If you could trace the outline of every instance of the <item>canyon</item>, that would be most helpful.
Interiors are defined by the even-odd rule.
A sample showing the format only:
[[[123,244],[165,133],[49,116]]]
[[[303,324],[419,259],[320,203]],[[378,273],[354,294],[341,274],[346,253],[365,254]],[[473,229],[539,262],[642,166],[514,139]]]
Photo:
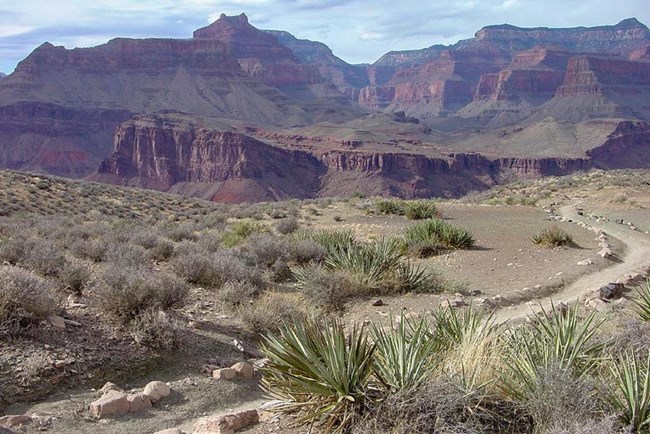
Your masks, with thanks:
[[[256,29],[243,14],[222,17],[185,39],[114,39],[98,47],[67,49],[44,42],[19,64],[14,72],[0,81],[0,167],[60,175],[186,194],[222,202],[238,202],[349,195],[355,193],[409,197],[452,197],[491,187],[505,179],[559,175],[592,168],[650,167],[650,30],[634,18],[609,26],[567,29],[521,28],[509,25],[488,26],[454,45],[387,53],[371,65],[352,65],[335,56],[325,44],[298,38],[285,31]]]

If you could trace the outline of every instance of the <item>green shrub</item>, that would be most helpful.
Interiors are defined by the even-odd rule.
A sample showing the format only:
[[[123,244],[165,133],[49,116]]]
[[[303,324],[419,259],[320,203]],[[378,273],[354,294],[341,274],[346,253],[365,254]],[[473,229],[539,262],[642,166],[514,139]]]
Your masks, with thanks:
[[[264,338],[262,349],[269,362],[264,370],[262,386],[266,391],[284,403],[278,410],[293,413],[298,412],[302,421],[307,421],[321,425],[325,433],[345,433],[353,424],[355,417],[364,407],[368,393],[368,385],[373,374],[373,356],[374,348],[363,329],[354,327],[346,333],[342,323],[336,319],[323,323],[309,319],[304,321],[297,321],[281,330],[279,336],[269,335]]]
[[[567,232],[555,225],[538,232],[532,236],[532,241],[534,244],[550,248],[564,246],[571,246],[575,245],[573,237]]]
[[[57,308],[57,302],[54,298],[49,282],[29,271],[13,266],[0,266],[0,333],[13,333],[21,329],[44,319],[55,312]]]
[[[583,319],[579,317],[577,307],[569,308],[567,312],[561,312],[553,305],[551,312],[543,312],[536,315],[530,325],[515,329],[508,342],[508,351],[505,362],[507,367],[502,379],[501,388],[506,395],[519,400],[526,400],[538,392],[537,388],[540,384],[539,373],[558,368],[574,378],[582,378],[595,372],[603,360],[606,342],[595,338],[595,334],[605,319],[596,322],[595,312]]]
[[[380,214],[391,215],[404,215],[406,212],[406,208],[404,202],[398,199],[381,199],[376,201],[375,206],[376,211]]]
[[[333,231],[328,231],[324,230],[322,231],[300,231],[293,234],[292,239],[295,241],[311,241],[324,247],[328,254],[335,250],[339,250],[357,242],[354,235],[351,230]]]
[[[631,428],[630,432],[647,432],[650,428],[650,351],[644,360],[639,360],[639,356],[633,353],[625,352],[609,365],[614,378],[616,390],[612,397],[612,403],[619,412],[622,421]]]
[[[441,219],[435,218],[420,222],[408,227],[404,231],[404,238],[407,249],[410,253],[423,258],[426,254],[435,254],[442,250],[451,249],[468,249],[473,248],[476,242],[471,232],[461,227],[446,223]]]
[[[268,231],[268,229],[262,224],[255,222],[242,221],[234,224],[229,232],[225,234],[222,240],[223,245],[227,247],[233,247],[239,244],[244,240],[251,235]]]
[[[435,201],[429,200],[413,200],[404,202],[405,211],[404,214],[408,219],[413,220],[420,220],[438,218],[440,215]]]

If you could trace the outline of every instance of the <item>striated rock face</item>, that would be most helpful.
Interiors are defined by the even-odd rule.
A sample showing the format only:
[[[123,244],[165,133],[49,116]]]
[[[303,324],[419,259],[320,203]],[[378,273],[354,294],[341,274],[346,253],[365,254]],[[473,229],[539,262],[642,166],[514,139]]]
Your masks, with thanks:
[[[260,30],[249,24],[247,16],[243,14],[235,17],[228,17],[223,13],[218,20],[206,27],[196,30],[193,35],[194,40],[216,40],[225,44],[229,50],[237,59],[242,69],[251,76],[269,85],[281,87],[307,85],[323,82],[323,80],[317,68],[313,65],[302,64],[288,47],[280,43],[273,34]]]
[[[369,194],[402,196],[407,198],[438,196],[452,197],[493,185],[505,174],[527,178],[551,175],[561,175],[599,165],[612,153],[618,152],[622,143],[630,149],[638,150],[647,145],[650,133],[647,125],[621,124],[608,142],[590,156],[571,158],[491,158],[475,153],[454,153],[437,157],[397,152],[368,152],[346,149],[320,150],[316,148],[289,149],[255,139],[240,132],[213,130],[170,117],[150,116],[135,118],[122,124],[115,134],[115,149],[112,155],[102,163],[98,172],[92,179],[107,182],[148,187],[166,191],[186,191],[211,200],[232,202],[285,199],[291,197],[301,198],[334,195],[348,195],[358,190]]]
[[[629,87],[650,86],[650,69],[645,62],[628,61],[618,58],[599,56],[585,56],[570,58],[564,83],[557,91],[557,96],[602,94],[604,90],[608,88],[623,91],[626,86],[629,92],[639,91]]]
[[[289,33],[284,31],[266,30],[265,32],[276,37],[278,42],[290,49],[295,56],[304,64],[315,65],[318,69],[322,77],[330,81],[343,91],[351,93],[353,89],[360,88],[368,85],[369,81],[365,66],[361,65],[351,65],[334,55],[331,49],[326,45],[320,42],[313,41],[302,39],[298,39]]]
[[[562,29],[536,28],[520,28],[509,25],[488,26],[478,31],[473,38],[448,46],[437,45],[421,50],[404,51],[387,53],[368,69],[370,85],[359,92],[358,103],[369,108],[390,111],[404,111],[409,115],[424,118],[446,117],[457,113],[465,118],[475,117],[479,126],[498,126],[528,117],[536,112],[536,107],[551,99],[562,85],[571,86],[567,66],[571,57],[588,53],[629,58],[638,65],[609,70],[610,80],[626,81],[628,74],[639,75],[645,66],[639,62],[647,62],[647,48],[650,43],[650,30],[635,19],[627,19],[614,26]],[[612,116],[611,111],[595,110],[602,116]],[[587,92],[595,87],[586,86],[578,92]],[[575,92],[564,88],[558,92]]]

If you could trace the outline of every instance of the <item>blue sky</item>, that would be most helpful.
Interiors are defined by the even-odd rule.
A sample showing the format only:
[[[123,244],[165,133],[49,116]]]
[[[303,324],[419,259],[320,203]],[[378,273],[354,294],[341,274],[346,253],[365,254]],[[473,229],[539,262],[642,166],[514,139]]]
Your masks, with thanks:
[[[561,27],[589,26],[611,24],[633,16],[650,25],[650,0],[412,0],[399,2],[392,0],[150,0],[21,0],[0,5],[0,71],[8,73],[37,46],[46,41],[69,48],[99,45],[114,37],[165,37],[184,38],[191,37],[192,31],[213,21],[222,13],[235,16],[245,11],[252,24],[259,28],[290,31],[296,37],[321,41],[330,46],[336,55],[351,63],[373,62],[387,51],[423,48],[438,43],[451,43],[471,36],[484,25],[508,23],[524,27],[538,26]]]

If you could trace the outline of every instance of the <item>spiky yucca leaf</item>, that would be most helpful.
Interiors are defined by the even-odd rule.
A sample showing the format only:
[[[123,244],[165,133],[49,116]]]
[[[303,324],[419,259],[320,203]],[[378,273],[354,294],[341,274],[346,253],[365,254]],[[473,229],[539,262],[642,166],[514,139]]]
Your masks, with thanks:
[[[645,321],[650,321],[650,280],[646,280],[646,282],[639,287],[638,291],[639,297],[632,299],[636,306],[638,315]]]
[[[553,304],[549,313],[545,311],[535,315],[531,324],[514,330],[508,341],[509,351],[505,361],[507,366],[501,382],[502,391],[514,399],[523,399],[535,393],[539,372],[553,368],[563,370],[569,375],[579,378],[592,374],[604,360],[603,352],[608,342],[594,340],[594,335],[605,319],[596,320],[594,312],[584,319],[580,318],[576,307],[569,308],[567,312],[562,312]]]
[[[264,338],[261,350],[269,360],[261,386],[273,396],[285,403],[277,411],[302,413],[300,420],[323,425],[325,432],[340,433],[347,429],[357,409],[363,407],[373,370],[373,354],[376,347],[369,341],[364,329],[355,326],[347,337],[341,321],[337,320],[318,322],[312,318],[302,322],[296,321],[282,330],[279,336],[269,335]]]
[[[404,232],[404,238],[407,246],[410,246],[423,243],[431,246],[431,251],[447,249],[468,249],[474,247],[476,241],[470,232],[464,228],[449,224],[438,218],[433,218],[415,224],[406,228]]]
[[[374,324],[372,326],[373,338],[376,344],[375,363],[376,372],[381,381],[393,391],[401,391],[414,390],[424,384],[429,378],[436,365],[437,343],[430,332],[431,325],[428,319],[407,317],[402,312],[399,323],[394,323],[391,319],[391,327],[386,329]]]
[[[615,383],[617,389],[616,393],[612,394],[612,404],[619,410],[621,420],[633,429],[633,432],[647,432],[650,428],[650,351],[645,361],[640,361],[638,356],[632,353],[625,352],[621,357],[611,363],[610,369],[614,377]]]
[[[437,206],[436,202],[432,200],[412,200],[404,202],[404,213],[407,218],[411,220],[419,220],[430,219],[435,218],[440,216]]]

